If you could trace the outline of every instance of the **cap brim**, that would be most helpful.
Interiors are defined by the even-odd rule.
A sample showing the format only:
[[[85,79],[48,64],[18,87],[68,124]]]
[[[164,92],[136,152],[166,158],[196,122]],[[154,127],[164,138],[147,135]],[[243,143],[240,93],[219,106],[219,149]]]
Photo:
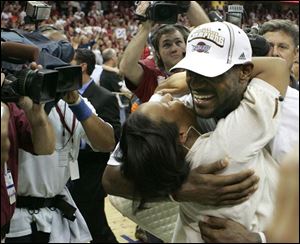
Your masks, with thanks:
[[[207,77],[215,77],[220,75],[224,73],[234,66],[234,64],[224,64],[224,60],[220,61],[216,59],[211,59],[208,57],[202,57],[204,56],[199,57],[192,55],[194,56],[190,57],[187,56],[184,58],[177,64],[172,68],[171,67],[171,71],[174,71],[176,69],[185,69],[196,73]]]

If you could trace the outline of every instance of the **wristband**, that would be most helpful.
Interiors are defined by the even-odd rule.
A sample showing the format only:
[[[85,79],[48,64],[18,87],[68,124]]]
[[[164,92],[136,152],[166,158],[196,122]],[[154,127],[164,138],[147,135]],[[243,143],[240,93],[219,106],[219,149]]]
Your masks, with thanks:
[[[259,235],[261,240],[261,243],[267,243],[265,235],[263,232],[258,232]]]
[[[92,114],[92,110],[88,107],[83,99],[81,99],[79,103],[80,104],[70,105],[69,103],[69,107],[72,111],[78,120],[79,121],[81,122],[85,120],[91,116]]]

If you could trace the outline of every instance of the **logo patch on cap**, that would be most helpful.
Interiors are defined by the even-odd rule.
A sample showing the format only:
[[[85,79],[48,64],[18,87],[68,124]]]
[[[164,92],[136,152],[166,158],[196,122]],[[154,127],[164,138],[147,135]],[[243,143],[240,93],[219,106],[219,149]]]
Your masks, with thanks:
[[[240,55],[239,60],[246,60],[246,58],[244,52]]]
[[[208,45],[203,42],[200,42],[196,45],[191,45],[193,46],[193,50],[191,51],[196,51],[202,53],[202,52],[207,53],[208,53],[209,49],[210,51],[211,46]]]
[[[203,28],[203,29],[198,30],[191,34],[190,35],[188,41],[189,42],[190,42],[196,39],[204,39],[212,42],[221,47],[223,47],[225,42],[225,38],[222,36],[217,32],[207,28]]]

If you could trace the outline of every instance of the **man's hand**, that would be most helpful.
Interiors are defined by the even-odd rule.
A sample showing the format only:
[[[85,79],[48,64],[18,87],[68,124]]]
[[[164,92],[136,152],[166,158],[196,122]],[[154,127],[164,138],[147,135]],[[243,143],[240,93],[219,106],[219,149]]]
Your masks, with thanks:
[[[150,6],[150,2],[148,1],[139,1],[135,11],[135,14],[142,17],[146,18],[146,12],[149,6]]]
[[[251,232],[247,230],[244,226],[236,222],[231,220],[214,217],[208,217],[205,222],[199,222],[199,226],[202,238],[206,243],[260,243],[261,241],[260,237],[258,233]]]
[[[186,81],[186,72],[178,72],[180,73],[176,73],[169,77],[156,88],[155,93],[158,93],[162,95],[169,93],[172,95],[181,95],[181,96],[189,93],[189,90]]]
[[[63,100],[69,104],[73,104],[76,103],[79,97],[78,91],[76,90],[72,91],[71,91],[66,94],[63,98]]]
[[[257,189],[257,185],[259,178],[255,176],[253,170],[247,170],[236,174],[228,175],[216,175],[214,174],[228,166],[228,164],[225,160],[207,165],[203,165],[191,170],[187,180],[177,192],[172,195],[178,201],[183,201],[198,202],[204,205],[212,205],[216,206],[233,205],[239,204],[247,200]]]

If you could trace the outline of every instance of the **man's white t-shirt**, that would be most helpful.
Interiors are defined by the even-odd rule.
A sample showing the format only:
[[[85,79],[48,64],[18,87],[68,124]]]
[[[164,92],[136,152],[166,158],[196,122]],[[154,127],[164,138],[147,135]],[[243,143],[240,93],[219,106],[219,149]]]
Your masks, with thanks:
[[[58,114],[54,107],[48,116],[54,128],[56,139],[56,149],[53,154],[49,155],[35,156],[20,149],[19,154],[18,195],[23,196],[29,196],[46,198],[50,198],[59,195],[63,195],[65,200],[73,206],[77,207],[70,194],[66,184],[72,174],[72,169],[78,166],[78,157],[80,144],[80,140],[83,139],[90,143],[80,122],[76,119],[72,140],[67,130],[63,127]],[[6,237],[17,237],[31,234],[31,228],[30,223],[34,221],[37,225],[38,231],[50,233],[50,242],[54,242],[58,243],[65,242],[87,242],[92,239],[87,225],[78,208],[75,213],[76,218],[73,222],[62,217],[62,213],[57,209],[53,211],[48,208],[43,208],[37,213],[31,215],[26,208],[16,208],[10,223],[10,230]],[[65,118],[65,121],[69,128],[72,128],[74,114],[65,102],[61,100],[57,103]],[[96,115],[96,112],[94,108],[86,98],[82,98],[90,108]],[[65,136],[62,136],[64,132]]]
[[[284,102],[278,104],[279,114],[282,105],[282,119],[278,121],[277,116],[271,124],[265,122],[263,117],[258,121],[253,120],[256,123],[262,123],[257,130],[251,126],[247,128],[238,126],[239,122],[233,117],[232,121],[228,124],[222,121],[219,128],[223,128],[223,134],[219,132],[222,129],[218,129],[214,139],[220,143],[218,136],[227,137],[223,142],[223,150],[217,154],[215,152],[219,146],[212,145],[212,151],[206,153],[210,156],[204,160],[208,163],[215,162],[215,154],[222,158],[219,159],[229,158],[227,154],[234,154],[230,158],[242,160],[240,164],[236,163],[236,167],[228,167],[226,173],[238,172],[252,166],[258,165],[257,173],[265,179],[271,177],[273,181],[271,185],[267,180],[260,180],[260,191],[256,193],[252,201],[256,201],[263,196],[261,192],[266,191],[273,194],[265,194],[259,203],[256,207],[256,216],[253,216],[253,211],[246,215],[254,217],[247,223],[248,227],[253,230],[263,230],[267,220],[272,211],[273,197],[276,187],[278,161],[280,160],[279,152],[283,152],[282,155],[289,152],[294,146],[294,142],[299,142],[299,109],[295,109],[299,104],[299,92],[289,87]],[[262,108],[267,109],[267,113],[261,111],[259,115],[268,116],[272,111],[275,115],[274,105],[276,100],[279,96],[279,92],[274,88],[262,80],[257,79],[253,79],[250,84],[248,90],[248,95],[245,94],[245,98],[251,94],[251,99],[255,99],[263,105]],[[189,241],[202,241],[200,235],[198,226],[194,221],[194,228],[197,233],[190,233],[192,240],[187,239],[186,233],[184,231],[180,218],[173,241],[179,241],[184,242]],[[232,141],[233,136],[245,138],[256,142],[248,146],[240,147],[244,144],[237,140],[228,148],[229,145]],[[262,145],[268,143],[266,142],[272,140],[265,148],[270,148],[272,157],[271,158],[267,150],[262,150],[254,163],[247,163],[253,156],[257,154]],[[212,120],[198,120],[202,126],[204,130],[215,130]],[[110,158],[107,165],[118,166],[122,164],[116,160],[117,146]],[[191,106],[191,97],[185,97],[184,101],[186,105]],[[262,132],[265,138],[253,138],[258,132]],[[241,104],[241,109],[247,108],[247,100]],[[273,99],[269,98],[267,103],[264,92],[267,92]],[[266,161],[266,165],[258,164],[260,158]],[[159,101],[157,93],[151,101]],[[194,144],[193,148],[202,148],[198,144],[199,142]],[[237,222],[246,222],[248,217],[239,221],[237,216]],[[192,167],[196,167],[198,162],[197,157]],[[286,142],[283,146],[281,138],[285,138]],[[232,134],[236,129],[240,130],[238,133]],[[239,216],[239,210],[233,214]],[[198,207],[195,203],[195,210],[198,211]],[[252,92],[257,89],[261,90],[258,92]],[[204,151],[206,149],[200,149],[199,152]],[[261,99],[257,96],[261,93]],[[279,131],[275,130],[279,125]],[[269,128],[272,124],[273,129]],[[193,158],[192,154],[188,155]],[[191,205],[186,208],[190,209]],[[197,216],[194,212],[193,216]],[[249,95],[249,90],[252,91]],[[202,135],[205,137],[209,135]],[[275,135],[274,139],[271,138]],[[267,174],[267,177],[263,176]]]
[[[265,147],[277,132],[281,116],[281,105],[278,99],[280,94],[275,88],[264,81],[259,79],[253,79],[249,84],[239,107],[228,115],[223,119],[219,120],[216,129],[212,132],[200,136],[194,144],[186,156],[186,160],[191,163],[191,168],[225,159],[230,162],[228,166],[222,173],[224,175],[236,173],[246,169],[254,169],[256,175],[260,177],[258,189],[249,199],[241,204],[230,207],[218,207],[189,202],[181,202],[180,207],[179,216],[173,238],[173,242],[196,243],[203,242],[198,224],[199,220],[203,220],[203,216],[215,216],[225,218],[229,218],[242,224],[249,230],[254,231],[263,231],[269,218],[271,217],[275,200],[275,191],[277,183],[277,170],[278,164],[272,157]],[[257,214],[256,209],[261,204],[265,205],[263,216]]]

